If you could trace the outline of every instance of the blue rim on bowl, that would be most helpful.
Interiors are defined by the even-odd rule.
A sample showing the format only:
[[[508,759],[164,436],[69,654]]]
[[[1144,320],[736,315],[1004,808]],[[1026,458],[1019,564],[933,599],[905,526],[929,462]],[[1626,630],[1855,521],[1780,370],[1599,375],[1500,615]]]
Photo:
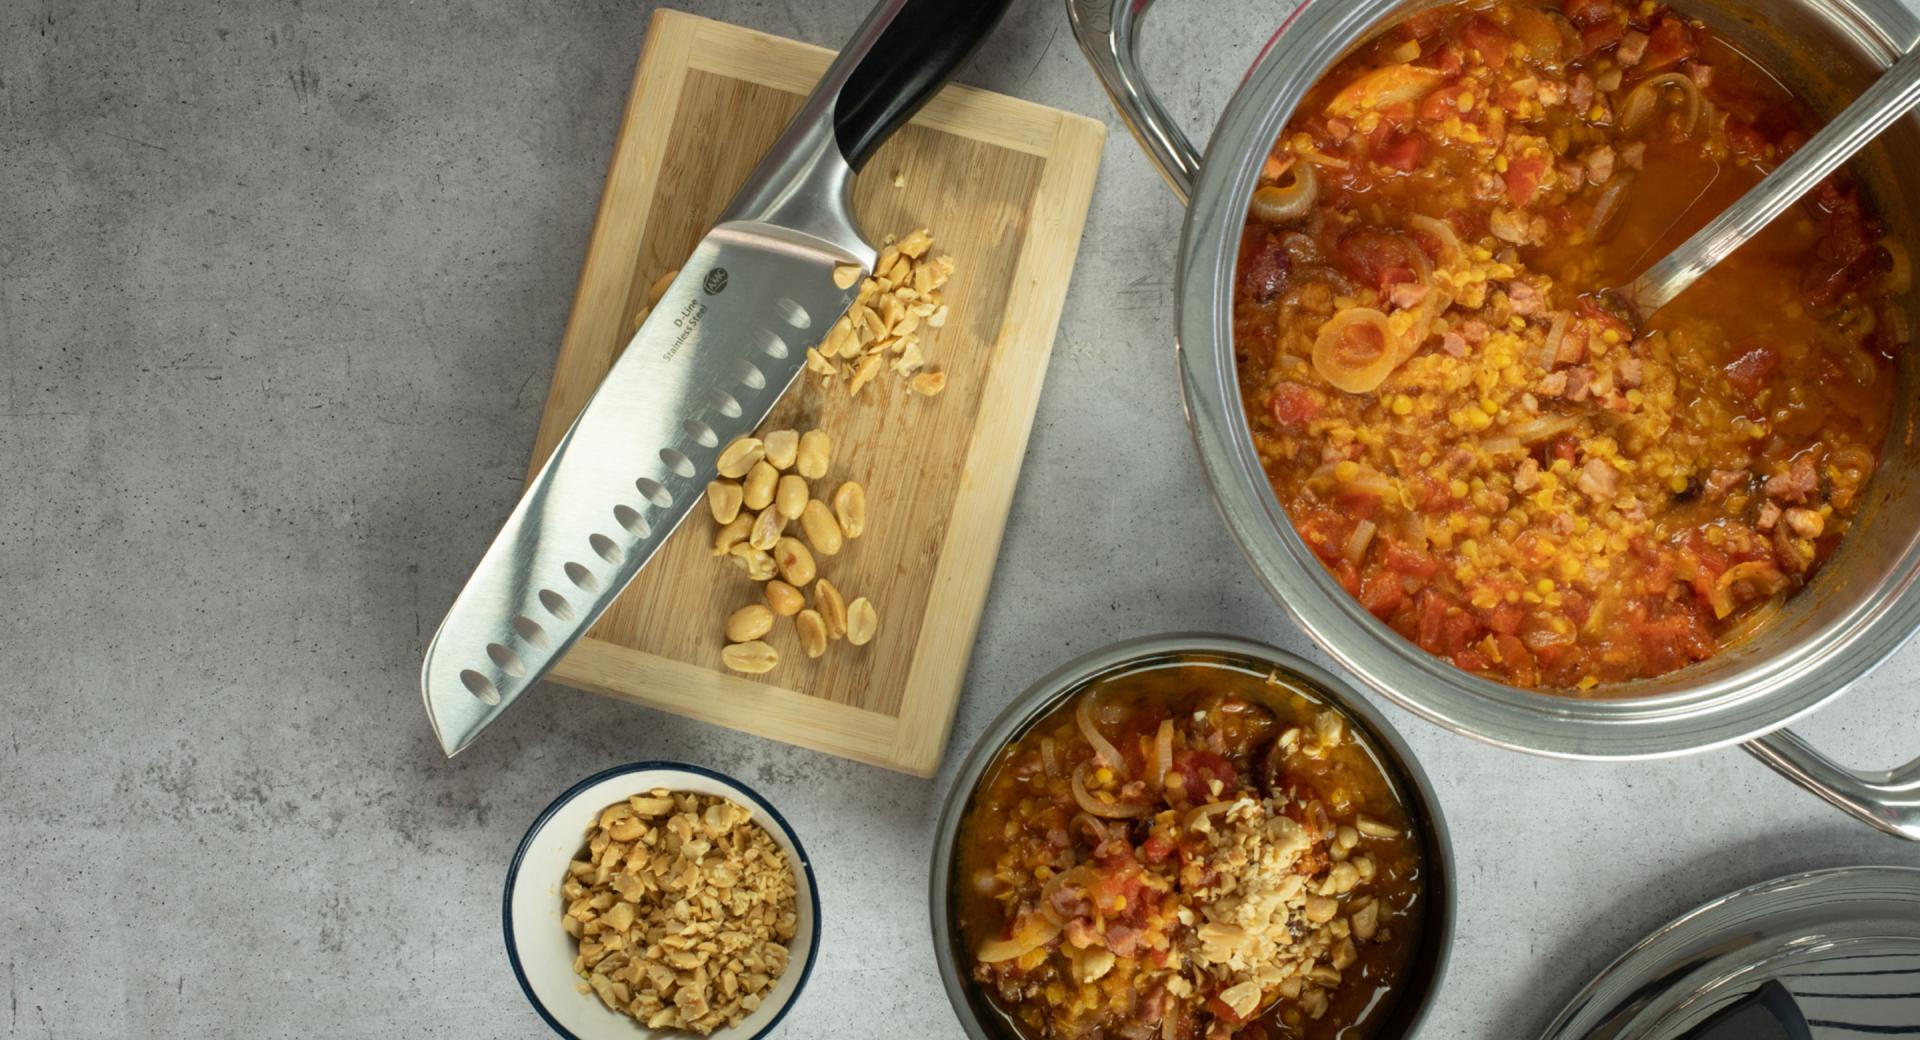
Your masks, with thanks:
[[[800,884],[813,914],[806,956],[800,967],[792,992],[765,1025],[743,1040],[762,1040],[774,1031],[803,993],[820,950],[821,910],[817,884],[808,855],[793,828],[773,806],[755,790],[735,778],[695,764],[667,761],[645,761],[612,767],[582,779],[553,800],[536,816],[519,844],[508,867],[502,898],[502,923],[506,950],[515,978],[530,1004],[555,1033],[570,1040],[584,1040],[560,1022],[536,993],[521,962],[513,921],[513,898],[523,863],[536,836],[554,815],[592,787],[621,776],[657,770],[683,772],[706,778],[741,794],[773,821],[794,849]]]

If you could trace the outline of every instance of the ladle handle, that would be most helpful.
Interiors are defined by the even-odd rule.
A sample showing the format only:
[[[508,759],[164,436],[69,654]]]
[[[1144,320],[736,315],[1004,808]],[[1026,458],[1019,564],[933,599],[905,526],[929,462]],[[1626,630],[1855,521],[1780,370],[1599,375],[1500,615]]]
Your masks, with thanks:
[[[1781,730],[1745,743],[1743,748],[1778,772],[1852,816],[1888,834],[1911,841],[1920,841],[1920,758],[1892,770],[1867,772],[1852,770],[1824,756],[1794,732]]]
[[[1765,178],[1676,249],[1619,290],[1618,296],[1634,313],[1636,321],[1644,321],[1750,239],[1920,102],[1920,47],[1904,55],[1853,102]]]

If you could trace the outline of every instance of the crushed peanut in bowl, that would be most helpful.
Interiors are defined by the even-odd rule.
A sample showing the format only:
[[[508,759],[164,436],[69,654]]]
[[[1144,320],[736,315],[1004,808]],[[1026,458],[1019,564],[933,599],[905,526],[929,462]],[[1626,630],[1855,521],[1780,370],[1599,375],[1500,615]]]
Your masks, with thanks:
[[[586,842],[569,864],[561,887],[563,928],[578,944],[572,970],[583,980],[578,988],[649,1029],[674,1029],[705,1035],[736,1025],[759,1009],[788,967],[798,922],[798,894],[794,870],[785,852],[741,804],[720,796],[656,788],[604,807],[589,828]]]

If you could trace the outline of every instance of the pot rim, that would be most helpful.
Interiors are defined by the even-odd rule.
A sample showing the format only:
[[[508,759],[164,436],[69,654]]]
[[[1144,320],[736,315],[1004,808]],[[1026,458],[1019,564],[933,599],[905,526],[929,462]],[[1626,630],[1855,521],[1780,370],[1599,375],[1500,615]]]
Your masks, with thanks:
[[[1427,868],[1445,898],[1432,898],[1423,943],[1433,947],[1432,975],[1403,1035],[1416,1036],[1444,985],[1458,920],[1458,880],[1451,835],[1436,789],[1405,740],[1380,711],[1344,679],[1285,650],[1250,639],[1220,634],[1178,632],[1128,639],[1082,655],[1046,674],[1010,701],[975,740],[946,794],[936,828],[929,879],[929,908],[934,952],[944,991],[969,1040],[999,1040],[974,1015],[965,974],[952,953],[955,927],[948,908],[959,825],[987,768],[1013,738],[1066,696],[1092,681],[1168,654],[1200,654],[1276,668],[1301,679],[1351,718],[1366,727],[1378,751],[1387,756],[1419,805],[1412,807],[1428,824]]]
[[[1275,497],[1256,454],[1240,397],[1232,334],[1232,285],[1241,228],[1264,155],[1318,75],[1408,4],[1406,0],[1308,0],[1268,45],[1229,102],[1208,143],[1183,227],[1176,282],[1176,348],[1184,403],[1206,477],[1228,529],[1264,584],[1296,624],[1363,684],[1424,719],[1494,746],[1552,757],[1583,759],[1644,759],[1690,754],[1741,743],[1788,725],[1838,697],[1905,643],[1920,625],[1920,543],[1911,546],[1895,571],[1903,578],[1886,595],[1859,605],[1779,653],[1689,684],[1682,678],[1661,680],[1675,691],[1639,697],[1577,698],[1516,688],[1471,675],[1423,651],[1368,613],[1314,558]],[[1883,65],[1901,53],[1891,41],[1913,39],[1920,21],[1895,0],[1841,0],[1833,5]]]

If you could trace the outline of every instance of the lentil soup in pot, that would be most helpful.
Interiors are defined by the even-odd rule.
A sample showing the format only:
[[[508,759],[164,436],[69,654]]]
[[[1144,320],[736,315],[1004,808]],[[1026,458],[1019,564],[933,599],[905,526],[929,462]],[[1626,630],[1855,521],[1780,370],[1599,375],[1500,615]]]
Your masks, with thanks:
[[[1901,300],[1911,287],[1908,250],[1887,236],[1859,184],[1839,174],[1637,331],[1591,295],[1629,280],[1736,199],[1818,128],[1818,118],[1767,72],[1701,24],[1650,2],[1504,0],[1437,7],[1409,17],[1341,61],[1315,85],[1270,153],[1251,204],[1236,271],[1234,333],[1243,404],[1267,478],[1303,540],[1361,605],[1405,638],[1467,671],[1509,684],[1569,693],[1670,673],[1755,633],[1806,583],[1847,533],[1878,460],[1895,392],[1893,365],[1909,336]]]

